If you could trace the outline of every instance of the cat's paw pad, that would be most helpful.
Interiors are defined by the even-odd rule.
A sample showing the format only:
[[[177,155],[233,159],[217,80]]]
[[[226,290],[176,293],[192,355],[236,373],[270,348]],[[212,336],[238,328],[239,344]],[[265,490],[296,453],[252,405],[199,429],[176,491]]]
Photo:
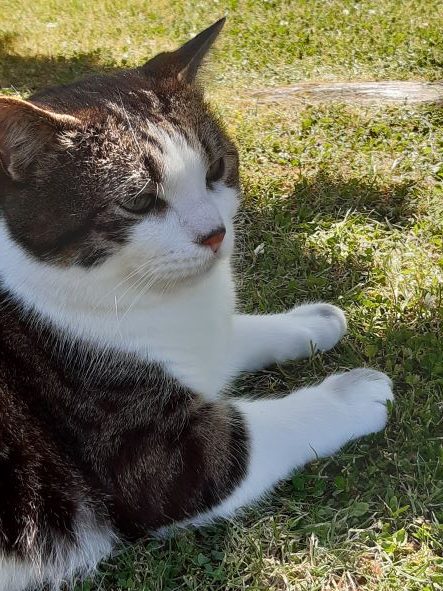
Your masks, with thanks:
[[[337,343],[344,335],[347,329],[347,324],[345,316],[341,309],[333,305],[326,303],[314,303],[296,307],[288,313],[306,332],[308,338],[314,350],[325,351],[334,347]]]
[[[326,379],[324,383],[330,389],[331,395],[336,396],[337,400],[345,405],[345,411],[349,416],[353,437],[358,437],[382,430],[385,426],[388,418],[387,407],[387,402],[394,400],[392,389],[393,385],[389,377],[380,371],[364,368],[358,368],[342,374],[333,375]]]

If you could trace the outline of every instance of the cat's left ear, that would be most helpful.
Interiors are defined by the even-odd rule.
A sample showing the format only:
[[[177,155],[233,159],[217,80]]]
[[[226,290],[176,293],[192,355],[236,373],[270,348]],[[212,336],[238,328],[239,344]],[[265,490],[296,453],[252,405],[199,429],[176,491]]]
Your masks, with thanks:
[[[179,82],[191,83],[195,80],[198,70],[209,50],[215,41],[223,26],[226,19],[222,18],[190,40],[181,47],[175,51],[162,53],[156,56],[145,64],[142,69],[146,74],[166,78],[176,78]]]
[[[12,97],[0,96],[0,171],[5,173],[13,180],[22,180],[30,166],[37,161],[43,154],[59,145],[57,139],[60,133],[64,131],[75,129],[80,123],[77,119],[69,115],[63,115],[51,112],[27,101]]]

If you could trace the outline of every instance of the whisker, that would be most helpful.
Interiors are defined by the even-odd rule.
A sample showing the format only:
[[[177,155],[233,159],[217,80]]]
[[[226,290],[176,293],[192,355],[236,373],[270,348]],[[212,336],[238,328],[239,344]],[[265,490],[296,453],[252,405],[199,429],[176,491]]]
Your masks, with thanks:
[[[130,122],[128,114],[125,107],[124,106],[121,96],[120,91],[117,89],[118,94],[121,106],[133,138],[135,144],[139,151],[140,155],[144,153],[143,152],[138,142],[136,137],[131,123]]]
[[[144,277],[145,280],[146,278],[150,279],[142,289],[139,295],[135,297],[134,298],[131,304],[124,313],[120,320],[122,320],[127,316],[132,309],[140,300],[150,288],[154,284],[155,274],[151,273],[151,277],[149,277],[149,273],[146,273]]]
[[[124,293],[120,295],[119,299],[122,300],[125,296],[127,293],[133,289],[137,289],[147,275],[154,270],[156,271],[159,267],[160,266],[157,266],[153,269],[149,269],[139,277],[131,284],[128,287],[124,292]]]
[[[152,262],[149,260],[143,263],[129,273],[118,283],[108,292],[101,297],[96,303],[96,307],[99,304],[114,292],[119,287],[124,284],[129,280],[135,275],[136,275],[148,265]]]
[[[139,192],[135,194],[134,198],[141,194],[144,190],[149,184],[151,182],[149,178],[148,180],[140,190]]]

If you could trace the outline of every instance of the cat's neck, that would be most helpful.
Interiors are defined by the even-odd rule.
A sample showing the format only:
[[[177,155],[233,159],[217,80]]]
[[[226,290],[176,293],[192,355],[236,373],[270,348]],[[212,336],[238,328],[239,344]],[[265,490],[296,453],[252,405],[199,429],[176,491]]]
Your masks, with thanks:
[[[61,269],[35,261],[14,243],[12,239],[0,228],[2,255],[0,262],[0,278],[5,287],[26,307],[54,326],[64,335],[85,341],[96,347],[134,353],[144,359],[161,363],[170,373],[184,384],[211,398],[215,397],[224,385],[225,376],[221,365],[229,343],[231,319],[234,306],[234,291],[229,260],[222,260],[203,276],[188,285],[163,292],[149,290],[145,293],[124,284],[116,291],[117,280],[104,266],[103,271],[91,273],[81,268]]]

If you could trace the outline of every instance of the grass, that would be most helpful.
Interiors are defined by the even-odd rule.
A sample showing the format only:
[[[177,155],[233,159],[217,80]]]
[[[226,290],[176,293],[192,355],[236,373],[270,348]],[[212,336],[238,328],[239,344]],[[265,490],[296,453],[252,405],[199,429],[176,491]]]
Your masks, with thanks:
[[[234,522],[184,533],[170,540],[153,540],[135,546],[104,565],[96,581],[79,585],[77,591],[269,590],[324,591],[437,591],[443,589],[443,343],[443,112],[441,107],[355,107],[347,105],[264,106],[235,100],[244,88],[308,80],[420,79],[433,80],[443,77],[442,4],[438,0],[370,1],[332,0],[194,1],[97,1],[0,0],[0,83],[3,92],[26,94],[40,85],[70,80],[82,73],[139,64],[155,51],[171,47],[227,11],[230,18],[213,60],[210,94],[240,146],[245,197],[240,230],[239,286],[245,311],[281,311],[298,301],[320,299],[339,303],[347,312],[351,332],[334,352],[243,378],[236,386],[236,392],[275,393],[317,380],[335,370],[368,364],[387,372],[395,381],[397,399],[387,432],[350,445],[334,458],[314,463],[282,485],[272,497]]]

